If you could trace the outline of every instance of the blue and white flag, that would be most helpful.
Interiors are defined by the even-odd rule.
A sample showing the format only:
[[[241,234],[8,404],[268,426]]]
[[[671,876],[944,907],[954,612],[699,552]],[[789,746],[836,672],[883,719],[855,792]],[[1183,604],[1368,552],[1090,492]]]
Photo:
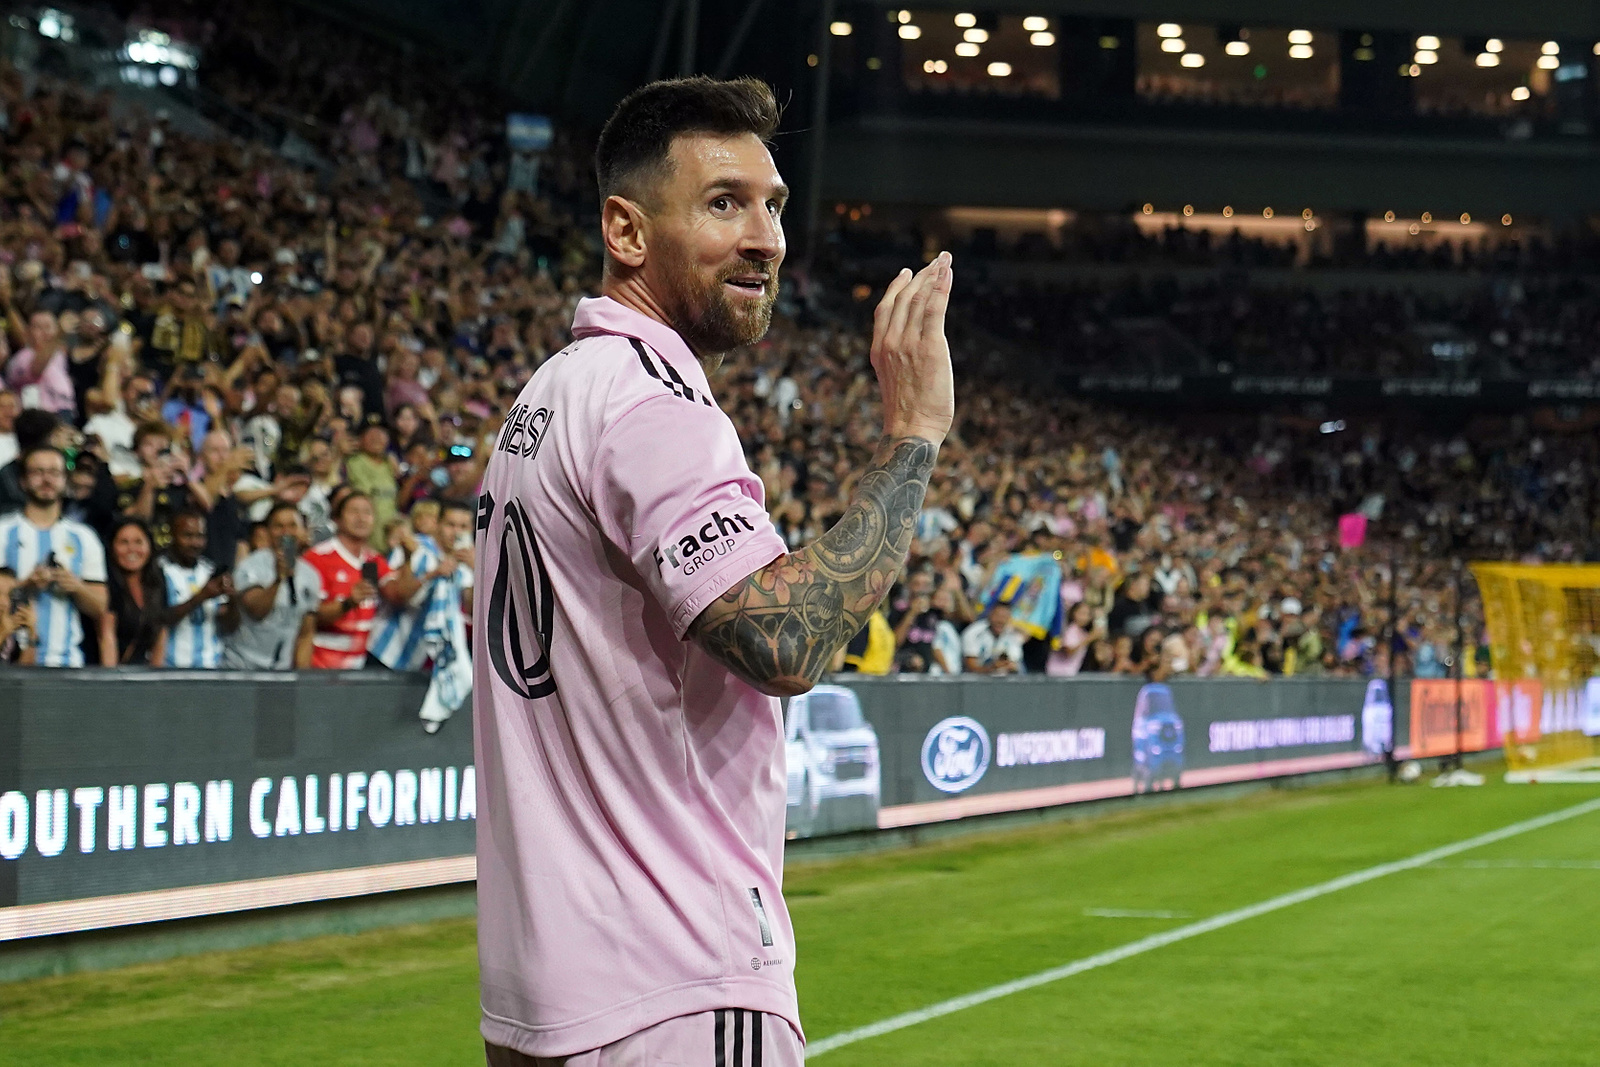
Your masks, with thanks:
[[[1060,594],[1062,575],[1060,565],[1051,554],[1030,553],[1013,555],[998,565],[982,598],[986,612],[997,603],[1007,603],[1012,607],[1013,625],[1036,639],[1059,637],[1063,624]]]

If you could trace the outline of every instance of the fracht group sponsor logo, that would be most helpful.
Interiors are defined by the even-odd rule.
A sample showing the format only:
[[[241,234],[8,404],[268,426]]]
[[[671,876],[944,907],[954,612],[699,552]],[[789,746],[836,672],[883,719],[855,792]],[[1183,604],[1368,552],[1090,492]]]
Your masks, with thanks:
[[[736,514],[728,518],[713,510],[708,521],[678,539],[663,541],[653,553],[659,569],[664,569],[669,565],[674,569],[681,569],[686,576],[718,557],[726,555],[733,550],[741,533],[755,531],[755,527],[744,517]]]
[[[935,788],[947,793],[959,793],[973,786],[984,776],[990,761],[990,740],[983,726],[975,720],[964,716],[943,719],[929,731],[922,746],[921,763],[926,778]]]

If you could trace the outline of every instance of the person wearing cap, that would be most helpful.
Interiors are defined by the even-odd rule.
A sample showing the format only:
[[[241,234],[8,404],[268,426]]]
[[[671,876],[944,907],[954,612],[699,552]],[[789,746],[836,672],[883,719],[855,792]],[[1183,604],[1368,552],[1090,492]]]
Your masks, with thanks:
[[[384,532],[390,520],[395,516],[398,487],[396,464],[389,452],[390,435],[381,415],[373,411],[364,418],[358,441],[360,451],[346,460],[346,479],[352,488],[368,496],[372,503],[375,519],[369,542],[375,550],[382,551],[386,548]]]

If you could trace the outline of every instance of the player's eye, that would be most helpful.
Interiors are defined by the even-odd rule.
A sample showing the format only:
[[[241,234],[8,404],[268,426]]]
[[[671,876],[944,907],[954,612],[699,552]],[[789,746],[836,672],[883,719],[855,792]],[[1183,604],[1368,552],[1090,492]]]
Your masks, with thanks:
[[[724,213],[733,209],[733,203],[730,197],[726,196],[720,196],[715,198],[711,201],[709,206],[714,213]]]

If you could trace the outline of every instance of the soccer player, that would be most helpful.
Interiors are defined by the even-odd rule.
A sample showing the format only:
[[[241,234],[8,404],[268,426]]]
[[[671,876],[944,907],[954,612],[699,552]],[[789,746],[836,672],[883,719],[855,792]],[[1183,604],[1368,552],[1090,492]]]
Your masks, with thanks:
[[[636,1063],[782,1067],[801,1064],[803,1040],[793,981],[794,933],[780,892],[785,806],[783,725],[777,696],[806,692],[886,596],[905,559],[933,463],[953,417],[952,373],[942,327],[952,276],[948,255],[893,279],[875,317],[872,359],[882,389],[884,436],[839,525],[792,555],[766,516],[762,487],[706,378],[727,350],[759,340],[769,326],[785,244],[780,218],[788,192],[766,147],[780,119],[770,88],[759,81],[695,78],[648,85],[623,100],[601,134],[596,159],[607,261],[601,296],[579,304],[572,344],[539,369],[510,413],[488,464],[478,512],[478,582],[473,635],[482,1027],[490,1064],[595,1067]]]
[[[18,587],[29,594],[34,609],[38,666],[80,668],[86,663],[82,648],[84,618],[96,622],[107,607],[105,551],[97,535],[88,527],[62,517],[62,503],[67,480],[65,455],[49,445],[37,445],[22,454],[19,479],[25,502],[22,511],[0,518],[0,567],[8,568],[21,579]]]
[[[230,573],[219,570],[211,560],[203,555],[208,541],[207,517],[202,511],[189,509],[179,512],[172,522],[172,546],[160,561],[160,570],[165,581],[168,607],[162,619],[168,633],[164,666],[185,669],[219,669],[223,663],[223,635],[232,632],[240,622]]]

